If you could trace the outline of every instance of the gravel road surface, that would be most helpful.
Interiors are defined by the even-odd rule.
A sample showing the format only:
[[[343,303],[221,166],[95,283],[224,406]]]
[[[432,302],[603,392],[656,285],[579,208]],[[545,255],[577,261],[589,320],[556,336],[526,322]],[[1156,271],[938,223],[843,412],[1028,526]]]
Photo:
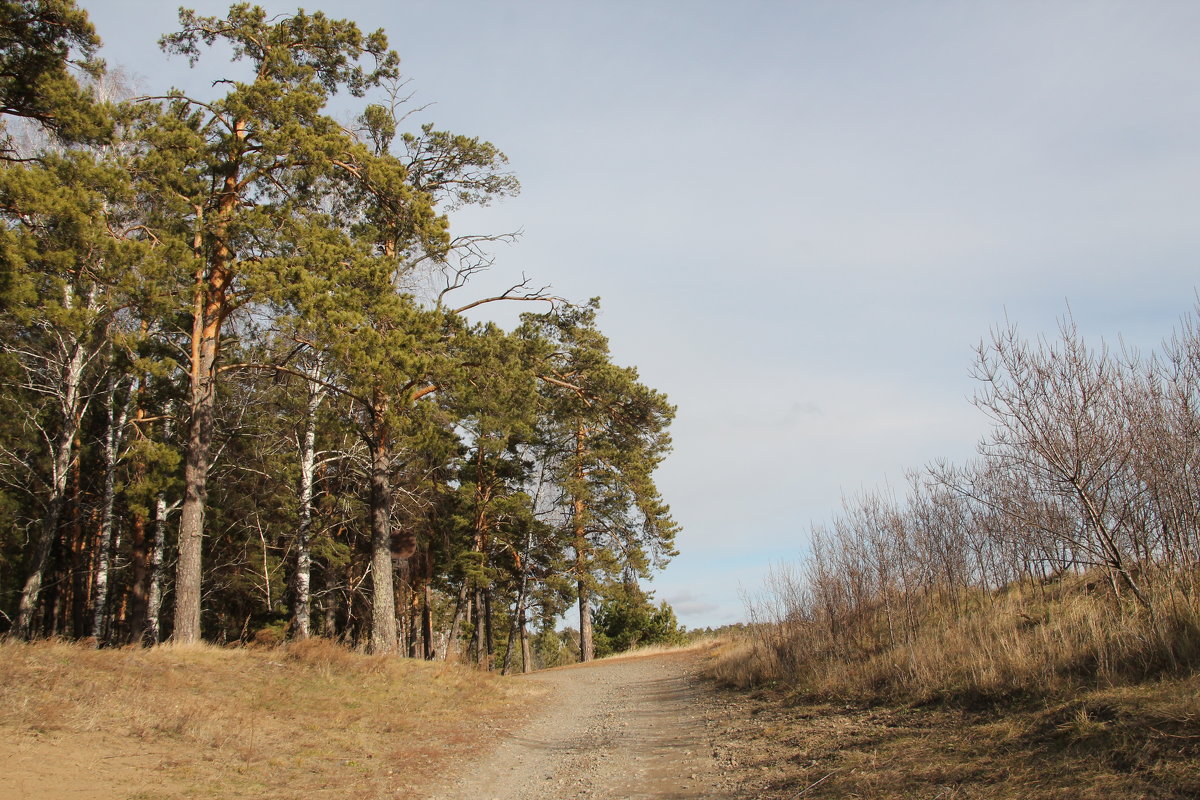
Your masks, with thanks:
[[[736,796],[716,757],[719,708],[695,676],[697,655],[684,652],[603,661],[535,673],[516,679],[535,682],[547,690],[538,710],[510,734],[501,736],[494,750],[467,769],[460,779],[430,796],[434,800],[678,800],[705,798],[719,800]]]

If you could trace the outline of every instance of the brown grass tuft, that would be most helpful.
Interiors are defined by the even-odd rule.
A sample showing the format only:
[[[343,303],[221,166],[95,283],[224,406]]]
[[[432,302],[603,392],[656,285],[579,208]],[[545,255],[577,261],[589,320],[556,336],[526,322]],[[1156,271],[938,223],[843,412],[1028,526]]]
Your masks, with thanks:
[[[357,670],[377,668],[379,663],[387,660],[387,657],[370,657],[354,651],[336,642],[320,637],[314,637],[309,639],[291,642],[280,650],[287,659],[302,665],[320,670],[339,670],[345,672]]]

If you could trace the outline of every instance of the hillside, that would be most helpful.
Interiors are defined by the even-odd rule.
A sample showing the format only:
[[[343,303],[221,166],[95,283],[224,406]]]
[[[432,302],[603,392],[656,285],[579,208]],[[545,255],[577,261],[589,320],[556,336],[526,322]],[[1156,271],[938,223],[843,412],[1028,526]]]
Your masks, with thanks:
[[[219,649],[210,647],[96,650],[80,644],[0,642],[0,763],[0,798],[132,798],[148,800],[171,797],[270,798],[394,797],[424,783],[483,746],[509,715],[538,694],[534,688],[456,665],[360,655],[319,639],[281,649]]]
[[[1081,691],[1073,697],[1026,699],[975,707],[934,704],[807,699],[780,691],[729,692],[725,717],[731,721],[722,744],[725,760],[740,769],[742,796],[765,800],[848,800],[852,798],[931,800],[1078,800],[1085,798],[1189,800],[1200,796],[1200,750],[1199,679],[1161,681],[1140,686]]]
[[[761,798],[1038,798],[1200,798],[1200,683],[1191,613],[1185,608],[1153,618],[1104,590],[1107,584],[1086,573],[1041,584],[1018,583],[993,591],[912,600],[912,626],[889,636],[887,604],[867,607],[834,638],[827,618],[805,615],[803,603],[790,606],[728,645],[707,667],[711,677],[732,688],[727,701],[738,708],[725,738],[732,758],[755,776],[753,796]],[[797,601],[803,593],[782,592]]]

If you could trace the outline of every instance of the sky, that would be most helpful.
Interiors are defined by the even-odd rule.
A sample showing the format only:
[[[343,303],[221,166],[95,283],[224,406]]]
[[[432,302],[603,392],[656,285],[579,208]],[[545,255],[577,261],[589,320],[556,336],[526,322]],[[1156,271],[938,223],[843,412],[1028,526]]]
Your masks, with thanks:
[[[454,216],[455,233],[523,232],[514,244],[496,246],[493,272],[465,290],[484,295],[526,277],[573,301],[599,296],[614,358],[677,404],[673,452],[658,472],[658,485],[680,525],[679,556],[648,585],[691,628],[745,620],[744,598],[757,596],[769,569],[802,558],[812,525],[836,516],[843,496],[904,481],[904,472],[939,459],[969,460],[987,422],[971,405],[973,348],[996,326],[1012,322],[1028,337],[1052,336],[1068,312],[1088,339],[1152,350],[1196,307],[1200,226],[1200,4],[1192,2],[762,0],[504,0],[311,0],[303,7],[385,30],[400,56],[416,121],[489,140],[505,152],[523,187],[520,196]],[[174,5],[153,0],[81,0],[106,44],[102,55],[154,94],[172,85],[199,92],[231,68],[217,57],[189,72],[186,61],[159,53],[155,40],[177,24]],[[205,1],[189,7],[218,16],[229,4]],[[274,14],[296,9],[273,0],[261,4]],[[523,309],[487,310],[504,323]]]

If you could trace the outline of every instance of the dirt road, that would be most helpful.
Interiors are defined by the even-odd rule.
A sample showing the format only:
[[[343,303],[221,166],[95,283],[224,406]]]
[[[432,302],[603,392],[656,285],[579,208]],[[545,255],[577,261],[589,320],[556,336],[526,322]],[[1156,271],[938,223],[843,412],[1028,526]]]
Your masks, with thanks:
[[[519,678],[545,687],[546,695],[537,712],[530,715],[511,735],[502,736],[495,750],[482,758],[459,779],[430,796],[435,800],[565,800],[573,798],[592,800],[682,800],[696,798],[734,798],[733,779],[725,775],[716,757],[714,736],[720,728],[716,715],[718,710],[694,675],[697,656],[686,652],[599,662],[537,673]]]

